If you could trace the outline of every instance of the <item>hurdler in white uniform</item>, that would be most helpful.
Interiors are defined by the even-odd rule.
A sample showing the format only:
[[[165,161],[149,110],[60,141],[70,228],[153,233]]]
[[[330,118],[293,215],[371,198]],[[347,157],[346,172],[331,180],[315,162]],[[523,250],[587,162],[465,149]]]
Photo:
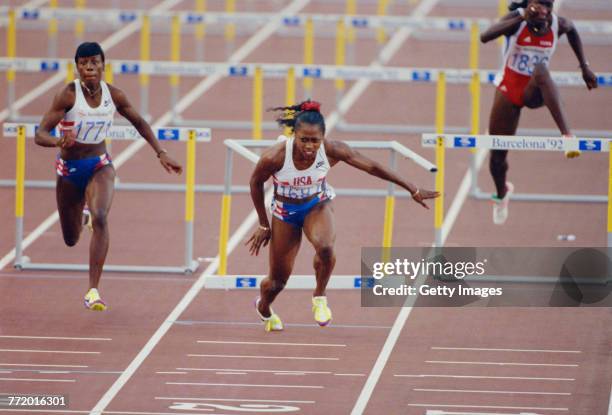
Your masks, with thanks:
[[[112,126],[116,107],[113,101],[108,86],[104,81],[100,81],[101,95],[100,105],[94,109],[87,103],[80,81],[75,79],[74,83],[75,91],[75,101],[73,107],[65,114],[64,118],[60,123],[60,130],[72,129],[76,136],[76,142],[89,145],[98,144],[105,140],[109,130]],[[66,177],[82,191],[84,191],[89,181],[95,172],[102,167],[111,164],[110,156],[105,153],[95,157],[75,160],[64,160],[58,155],[56,162],[56,171],[59,176]]]
[[[321,143],[313,163],[306,169],[298,171],[293,162],[293,149],[294,137],[286,138],[285,157],[283,167],[273,175],[274,189],[274,194],[286,198],[295,199],[297,203],[282,202],[274,198],[272,202],[272,214],[277,218],[298,227],[302,227],[306,216],[314,206],[323,201],[332,199],[336,196],[332,187],[327,183],[326,176],[331,167],[325,152],[325,145]]]

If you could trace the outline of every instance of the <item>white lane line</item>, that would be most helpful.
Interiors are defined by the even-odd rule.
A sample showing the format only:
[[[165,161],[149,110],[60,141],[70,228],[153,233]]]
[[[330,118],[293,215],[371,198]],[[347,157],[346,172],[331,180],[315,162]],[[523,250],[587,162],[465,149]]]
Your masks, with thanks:
[[[364,377],[365,375],[366,374],[358,373],[353,374],[349,373],[334,373],[334,376],[339,376],[356,377]]]
[[[98,351],[77,351],[55,350],[43,350],[33,349],[29,350],[25,349],[0,349],[0,352],[6,352],[29,353],[46,353],[69,354],[102,354]]]
[[[0,335],[0,338],[26,339],[30,339],[53,340],[65,340],[88,341],[111,341],[111,338],[94,338],[72,337],[54,337],[32,336],[28,336],[6,335]]]
[[[482,365],[486,365],[509,366],[533,366],[556,367],[579,367],[579,364],[559,364],[537,363],[530,363],[508,362],[479,362],[457,361],[441,361],[427,360],[426,363],[439,364],[459,364]]]
[[[568,408],[542,407],[529,407],[507,406],[481,405],[458,405],[438,404],[434,404],[429,403],[425,404],[408,404],[408,406],[417,407],[440,408],[464,408],[485,409],[489,409],[528,410],[536,410],[559,411],[568,411]]]
[[[422,392],[434,392],[457,393],[468,393],[491,394],[507,394],[530,395],[551,395],[570,396],[572,393],[556,392],[547,392],[525,391],[502,391],[480,390],[470,390],[448,389],[434,389],[418,388],[414,388],[413,391]]]
[[[264,342],[242,341],[216,341],[198,340],[197,343],[216,344],[229,344],[252,345],[264,345],[287,346],[301,346],[324,347],[346,347],[346,344],[325,344],[303,343],[294,343],[272,342]]]
[[[218,269],[219,261],[218,255],[198,278],[137,355],[130,363],[124,372],[106,392],[91,410],[89,415],[99,415],[114,398],[144,361],[174,323],[186,309],[203,287],[207,276],[212,274]],[[242,45],[232,56],[230,60],[243,55],[247,56],[255,48],[266,40],[263,34],[269,35],[269,30],[273,27],[275,31],[281,24],[281,16],[295,14],[308,4],[309,0],[294,0],[278,13],[278,19],[274,19],[268,23],[253,36],[258,39],[258,43],[248,42],[249,51]],[[145,144],[138,141],[131,145],[115,159],[114,164],[119,159],[123,160],[122,156],[130,157]],[[237,244],[239,244],[246,233],[250,228],[244,229],[243,223],[238,230],[244,232],[239,239],[233,236],[228,243],[228,252],[232,251]],[[182,103],[192,99],[194,95],[189,93],[176,106],[180,108]],[[211,85],[210,77],[199,84],[191,91],[199,90],[201,84]],[[173,113],[169,111],[158,122],[169,120]],[[252,215],[257,214],[253,210]]]
[[[476,348],[454,347],[431,347],[432,350],[443,350],[466,351],[491,351],[508,352],[547,353],[566,353],[577,354],[582,353],[582,351],[570,350],[561,350],[539,349],[516,349],[494,348]]]
[[[295,370],[297,371],[283,370],[273,370],[251,369],[237,369],[225,368],[221,369],[211,368],[177,368],[177,370],[192,371],[232,371],[236,372],[271,373],[277,374],[277,373],[308,374],[330,374],[333,372],[323,371],[303,371]]]
[[[292,356],[278,356],[256,355],[233,355],[211,354],[187,354],[188,357],[209,357],[232,358],[244,358],[267,359],[275,359],[298,360],[317,360],[336,361],[340,358],[322,357],[314,357]]]
[[[157,371],[156,374],[165,374],[178,375],[182,375],[187,374],[187,372],[165,371]]]
[[[200,383],[178,382],[166,382],[167,385],[197,386],[212,386],[235,387],[250,387],[273,388],[281,388],[304,389],[324,389],[324,386],[316,385],[281,385],[259,384],[238,384],[216,383]]]
[[[366,407],[398,339],[404,325],[412,311],[412,307],[404,305],[400,310],[371,371],[359,395],[351,412],[351,415],[362,415],[365,411]],[[381,64],[386,64],[391,57],[397,50],[401,44],[406,39],[413,33],[414,29],[410,29],[402,28],[393,35],[393,37],[385,47],[381,53]],[[422,0],[409,16],[414,17],[422,17],[429,13],[434,7],[439,0]],[[352,88],[345,98],[356,99],[358,95],[352,94],[353,90]],[[360,80],[354,86],[356,92],[360,92],[356,89],[360,87]],[[344,113],[346,109],[341,107],[340,110]],[[336,120],[340,118],[336,115]]]
[[[8,366],[29,367],[48,367],[69,368],[87,368],[90,366],[86,365],[69,365],[47,364],[40,364],[20,363],[0,363],[0,366]]]
[[[243,372],[215,372],[215,374],[220,375],[247,375],[247,373]]]
[[[73,379],[45,379],[25,378],[0,378],[0,381],[24,382],[54,382],[69,383],[73,383],[77,381]]]
[[[500,376],[488,376],[466,375],[444,375],[422,374],[394,374],[394,377],[422,378],[441,378],[464,379],[485,379],[508,380],[523,380],[546,381],[575,381],[575,378],[568,378],[546,377],[522,377]]]
[[[65,74],[59,73],[46,80],[36,88],[27,93],[14,103],[15,107],[19,110],[49,90],[58,83],[62,82],[65,78]],[[54,224],[59,220],[58,212],[56,210],[23,239],[22,248],[24,250],[43,234]],[[107,51],[111,48],[130,35],[136,32],[140,27],[140,23],[136,21],[129,24],[101,42],[102,48]],[[152,11],[160,11],[169,9],[183,0],[166,0],[150,10]],[[12,248],[0,261],[0,271],[14,260],[15,256],[15,248]],[[0,122],[4,121],[9,115],[9,110],[6,109],[0,112]],[[125,160],[122,158],[120,164],[116,158],[114,162],[116,170]],[[123,154],[122,152],[117,158]]]
[[[239,402],[255,402],[278,403],[295,403],[314,404],[316,401],[296,400],[277,400],[255,399],[247,399],[225,398],[204,398],[182,397],[156,397],[153,399],[160,400],[170,400],[193,401],[216,401]]]

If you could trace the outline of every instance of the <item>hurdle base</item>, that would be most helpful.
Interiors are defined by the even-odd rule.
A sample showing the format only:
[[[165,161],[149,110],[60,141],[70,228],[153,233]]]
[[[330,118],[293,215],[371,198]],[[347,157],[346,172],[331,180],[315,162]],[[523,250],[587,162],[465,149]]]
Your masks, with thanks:
[[[102,272],[140,273],[173,274],[190,274],[195,272],[199,266],[198,262],[194,260],[188,267],[184,266],[141,266],[119,265],[105,265]],[[15,268],[22,270],[36,270],[59,271],[83,271],[85,272],[89,270],[89,264],[73,264],[51,263],[39,263],[23,262],[19,264],[15,264]]]
[[[608,203],[608,198],[604,195],[574,195],[552,194],[524,193],[515,193],[510,196],[510,200],[537,202],[557,202],[590,203]],[[472,192],[470,196],[479,200],[491,200],[491,193],[482,192],[479,188],[474,192]]]

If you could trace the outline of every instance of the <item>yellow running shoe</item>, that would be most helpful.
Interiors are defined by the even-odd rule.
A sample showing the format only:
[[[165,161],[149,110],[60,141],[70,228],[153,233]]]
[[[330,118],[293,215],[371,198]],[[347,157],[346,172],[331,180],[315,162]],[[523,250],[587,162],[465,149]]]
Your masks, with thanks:
[[[331,322],[332,318],[332,313],[330,309],[327,304],[327,300],[326,296],[317,296],[312,298],[312,310],[314,314],[314,318],[317,323],[321,326],[327,326]]]
[[[107,307],[103,300],[100,297],[98,290],[92,287],[85,296],[84,301],[85,308],[95,311],[104,311]]]
[[[277,331],[282,331],[284,328],[283,324],[279,316],[270,308],[271,315],[269,317],[265,317],[259,312],[258,305],[260,300],[258,297],[255,302],[255,308],[257,313],[259,317],[264,323],[264,328],[266,332]]]

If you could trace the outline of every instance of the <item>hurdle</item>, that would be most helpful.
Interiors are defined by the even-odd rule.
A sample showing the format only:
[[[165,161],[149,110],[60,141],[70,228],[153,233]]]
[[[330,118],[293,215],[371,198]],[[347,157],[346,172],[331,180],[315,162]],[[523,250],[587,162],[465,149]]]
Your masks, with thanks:
[[[612,247],[612,154],[610,150],[612,140],[608,139],[545,137],[521,136],[484,135],[422,134],[421,146],[436,149],[436,161],[438,168],[436,183],[436,190],[442,192],[444,188],[444,152],[446,148],[455,149],[511,150],[516,151],[546,151],[561,152],[578,150],[585,153],[608,153],[609,162],[608,179],[608,196],[596,197],[585,195],[571,195],[571,201],[579,201],[600,202],[603,198],[607,204],[607,247]],[[436,246],[442,246],[443,205],[435,204],[435,232]],[[541,198],[522,196],[517,200],[531,200],[564,201],[570,198],[566,195],[535,195]],[[513,194],[510,199],[517,199]]]
[[[182,141],[187,142],[186,149],[187,158],[185,180],[185,241],[184,264],[179,266],[115,265],[105,265],[103,270],[108,272],[145,273],[181,273],[188,274],[194,272],[200,264],[193,257],[194,218],[195,198],[195,142],[211,142],[211,129],[159,128],[154,131],[157,138],[162,141]],[[33,124],[14,124],[4,123],[3,128],[4,137],[16,137],[16,146],[17,152],[15,197],[16,239],[14,267],[18,269],[75,271],[88,271],[89,264],[34,263],[23,253],[23,222],[25,206],[25,143],[26,137],[34,137],[37,126]],[[134,127],[111,127],[108,131],[108,135],[114,140],[133,140],[142,138]],[[57,128],[52,133],[59,137]]]
[[[226,147],[226,158],[224,180],[224,190],[222,200],[219,239],[219,264],[218,275],[227,275],[227,247],[229,236],[230,213],[231,209],[232,184],[233,154],[235,153],[256,164],[260,157],[250,149],[255,148],[266,148],[279,142],[275,140],[243,140],[225,139],[224,143]],[[386,197],[382,247],[392,247],[392,235],[395,197],[409,197],[408,191],[396,192],[394,184],[388,183],[387,190],[363,189],[336,189],[336,194],[340,195],[366,197]],[[434,173],[438,170],[436,166],[418,154],[396,141],[345,141],[352,147],[358,149],[385,150],[389,151],[391,169],[396,170],[397,154],[408,159],[430,172]]]

